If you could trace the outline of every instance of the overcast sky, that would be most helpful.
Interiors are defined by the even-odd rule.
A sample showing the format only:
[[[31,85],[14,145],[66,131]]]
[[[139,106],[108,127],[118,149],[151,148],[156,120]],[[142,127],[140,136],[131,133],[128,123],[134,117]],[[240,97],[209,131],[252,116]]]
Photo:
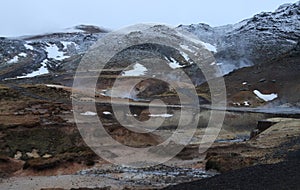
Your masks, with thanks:
[[[263,11],[273,11],[280,5],[284,3],[293,3],[297,0],[212,0],[205,1],[201,0],[107,0],[14,0],[2,0],[1,4],[0,19],[0,36],[16,36],[51,32],[81,24],[91,24],[101,26],[110,29],[118,29],[130,25],[141,23],[165,23],[170,25],[189,24],[203,22],[215,26],[235,23],[252,16]]]

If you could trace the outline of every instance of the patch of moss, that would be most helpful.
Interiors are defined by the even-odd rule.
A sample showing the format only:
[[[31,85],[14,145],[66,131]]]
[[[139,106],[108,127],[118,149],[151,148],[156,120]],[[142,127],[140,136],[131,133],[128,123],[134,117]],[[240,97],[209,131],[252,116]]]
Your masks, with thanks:
[[[40,155],[46,154],[46,153],[54,155],[65,152],[71,148],[76,146],[76,140],[74,143],[74,137],[72,138],[62,130],[58,128],[50,127],[44,127],[40,128],[35,128],[26,130],[18,131],[8,131],[6,136],[4,138],[4,142],[0,146],[2,151],[5,147],[9,147],[10,152],[9,156],[13,156],[16,152],[16,151],[20,151],[24,154],[33,150],[31,149],[37,149]],[[79,135],[77,139],[80,139]]]
[[[0,100],[3,101],[12,100],[17,99],[21,97],[21,94],[18,92],[12,89],[8,88],[0,88]]]
[[[206,170],[213,170],[220,171],[221,167],[219,162],[213,159],[211,159],[207,161],[205,167]]]

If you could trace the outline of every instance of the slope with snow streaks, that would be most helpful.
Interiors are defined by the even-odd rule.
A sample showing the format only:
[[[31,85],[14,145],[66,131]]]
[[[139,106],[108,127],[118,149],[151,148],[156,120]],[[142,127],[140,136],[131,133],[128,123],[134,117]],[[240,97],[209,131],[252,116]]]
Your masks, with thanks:
[[[296,3],[283,5],[273,12],[265,12],[258,14],[251,18],[233,25],[228,25],[217,27],[211,27],[205,24],[194,24],[186,26],[182,25],[177,28],[179,30],[189,31],[198,37],[202,41],[215,45],[218,51],[215,55],[217,62],[221,62],[225,68],[222,68],[223,70],[227,68],[226,74],[232,71],[232,70],[271,60],[272,59],[277,58],[290,51],[300,42],[300,0]]]

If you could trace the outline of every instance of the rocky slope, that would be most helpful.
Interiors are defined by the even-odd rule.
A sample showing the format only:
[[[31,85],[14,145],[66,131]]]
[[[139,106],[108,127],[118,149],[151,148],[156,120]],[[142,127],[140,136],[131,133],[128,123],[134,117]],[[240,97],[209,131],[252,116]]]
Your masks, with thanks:
[[[267,61],[274,58],[277,58],[290,51],[299,43],[300,33],[299,25],[300,17],[300,4],[299,1],[294,4],[285,4],[281,6],[273,12],[262,12],[249,19],[244,20],[236,24],[217,27],[210,27],[209,25],[200,23],[201,24],[183,25],[178,27],[179,30],[186,30],[194,34],[202,40],[216,46],[217,50],[215,56],[223,71],[226,74],[234,69],[252,65]]]
[[[15,38],[0,38],[0,46],[1,44],[0,53],[0,80],[19,78],[28,78],[45,74],[50,74],[62,72],[67,72],[71,70],[75,70],[83,54],[100,38],[108,32],[106,30],[93,26],[80,25],[60,32],[35,36],[27,36]]]
[[[240,69],[233,72],[226,76],[225,77],[225,81],[228,93],[228,101],[231,106],[243,106],[254,107],[265,104],[269,104],[269,107],[285,108],[294,107],[300,107],[299,91],[300,87],[298,81],[300,80],[299,75],[300,67],[299,63],[300,59],[299,42],[297,46],[289,53],[285,54],[280,57],[270,60],[267,62],[249,67]],[[270,100],[264,98],[256,92],[258,91],[270,98]],[[273,100],[271,94],[275,95]]]

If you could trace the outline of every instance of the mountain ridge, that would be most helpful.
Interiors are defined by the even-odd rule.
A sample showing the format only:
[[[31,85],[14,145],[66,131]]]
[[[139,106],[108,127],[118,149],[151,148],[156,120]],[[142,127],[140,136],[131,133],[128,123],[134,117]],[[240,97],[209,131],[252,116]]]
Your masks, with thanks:
[[[242,21],[236,24],[216,27],[210,27],[209,25],[201,23],[200,24],[184,25],[178,26],[179,30],[186,30],[194,34],[201,40],[212,44],[216,46],[218,51],[215,55],[217,61],[223,64],[223,70],[228,70],[225,74],[229,73],[236,68],[241,68],[245,66],[249,66],[269,60],[275,57],[279,57],[293,49],[299,41],[300,37],[299,20],[300,22],[300,1],[293,4],[286,4],[282,5],[273,12],[264,12],[257,14],[251,18]],[[229,65],[233,67],[226,69]]]
[[[300,29],[299,24],[300,16],[299,1],[296,3],[282,5],[273,12],[263,12],[233,25],[229,25],[214,27],[202,23],[198,24],[182,25],[174,28],[179,31],[187,31],[193,34],[202,41],[209,44],[217,50],[214,54],[217,64],[225,75],[236,69],[247,67],[275,59],[291,51],[296,47],[300,40]],[[18,38],[0,38],[0,42],[1,46],[0,51],[0,80],[19,77],[23,77],[43,67],[49,69],[48,73],[67,72],[74,71],[81,58],[85,53],[95,42],[106,34],[109,30],[95,26],[89,25],[79,25],[64,31],[41,35],[25,36]],[[57,57],[49,57],[50,53],[57,54]],[[38,61],[32,61],[32,59],[38,59]],[[25,53],[28,57],[24,57]]]

